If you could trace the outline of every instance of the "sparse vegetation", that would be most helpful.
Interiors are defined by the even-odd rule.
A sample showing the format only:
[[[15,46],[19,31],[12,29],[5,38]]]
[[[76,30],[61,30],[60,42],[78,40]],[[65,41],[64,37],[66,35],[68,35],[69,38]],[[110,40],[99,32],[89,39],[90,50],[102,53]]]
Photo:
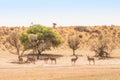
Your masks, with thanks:
[[[114,49],[115,47],[119,47],[119,43],[120,43],[119,39],[119,35],[120,31],[119,26],[109,27],[110,26],[102,27],[98,26],[88,27],[83,27],[85,26],[79,27],[80,26],[76,27],[58,27],[54,29],[53,29],[52,34],[55,31],[62,39],[62,40],[64,43],[62,45],[63,48],[67,48],[68,44],[67,46],[68,40],[68,36],[74,36],[76,33],[76,29],[77,31],[77,35],[79,35],[79,38],[82,38],[80,46],[85,49],[86,48],[90,47],[96,40],[98,41],[97,44],[104,36],[104,38],[109,37],[111,41],[110,46],[113,45]],[[26,30],[20,35],[24,38],[21,39],[20,37],[21,41],[22,45],[23,44],[26,49],[31,47],[34,44],[37,44],[34,42],[30,42],[30,41],[34,41],[35,40],[30,40],[33,36],[34,38],[36,37],[38,38],[39,36],[39,43],[41,43],[40,45],[44,46],[42,47],[39,46],[39,48],[43,48],[39,50],[43,50],[42,49],[44,50],[46,43],[42,43],[45,42],[47,42],[43,40],[41,40],[43,36],[42,32],[41,31],[39,35],[38,32],[43,28],[38,27],[34,28],[34,30],[31,29],[34,27],[29,27],[29,29],[24,27],[24,28],[23,30],[23,27],[19,28],[21,27],[6,28],[8,27],[1,27],[0,30],[1,35],[0,37],[1,41],[0,46],[2,49],[3,50],[5,50],[4,47],[1,46],[4,45],[5,39],[10,34],[15,31],[17,31],[17,33],[22,32],[24,30]],[[48,40],[47,43],[47,49],[50,49],[51,44],[54,48],[55,46],[56,45],[52,45]],[[58,37],[58,43],[54,42],[51,43],[59,44],[59,42],[61,43],[61,41],[59,41],[60,37],[59,39]],[[50,33],[52,29],[50,28],[49,27],[49,31]],[[40,54],[42,52],[38,50],[36,53],[39,51]],[[11,48],[13,47],[11,47],[7,45],[7,47]],[[44,31],[46,31],[46,28],[44,28]],[[47,35],[46,33],[46,37],[48,36],[48,33]],[[108,53],[111,53],[109,50]],[[49,34],[49,36],[52,35],[50,34]],[[36,24],[35,26],[37,26]],[[50,37],[48,37],[49,39]],[[46,40],[48,39],[46,39],[44,39]],[[31,44],[29,43],[33,43]],[[39,28],[41,29],[38,29]]]

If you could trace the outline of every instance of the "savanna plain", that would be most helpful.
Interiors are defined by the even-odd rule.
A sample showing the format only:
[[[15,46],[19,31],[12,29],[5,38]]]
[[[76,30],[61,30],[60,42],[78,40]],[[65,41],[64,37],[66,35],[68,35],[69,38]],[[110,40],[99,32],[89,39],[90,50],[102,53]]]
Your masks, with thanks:
[[[21,33],[23,30],[23,28],[11,28],[1,27],[0,30],[1,35],[0,36],[1,40],[0,41],[0,80],[120,80],[120,51],[119,46],[111,52],[110,56],[112,56],[110,58],[100,59],[98,57],[94,57],[95,59],[95,64],[91,61],[90,65],[86,55],[94,56],[95,55],[94,51],[91,51],[88,46],[88,45],[92,45],[92,40],[97,39],[95,38],[100,35],[99,34],[98,32],[102,32],[100,33],[103,34],[107,33],[109,37],[110,36],[113,35],[114,32],[116,32],[115,35],[117,37],[115,43],[116,44],[120,44],[119,42],[120,38],[119,40],[120,29],[119,26],[106,27],[98,26],[99,27],[93,26],[95,27],[84,27],[80,28],[76,33],[76,31],[75,28],[77,27],[59,27],[54,29],[54,31],[58,33],[63,39],[61,39],[65,42],[59,47],[57,48],[52,48],[52,50],[48,51],[43,51],[42,53],[43,55],[48,54],[52,55],[56,55],[60,56],[56,58],[56,64],[52,63],[52,65],[50,59],[46,64],[43,59],[42,61],[41,59],[36,61],[35,64],[31,63],[26,64],[22,64],[12,63],[17,61],[17,55],[11,54],[4,46],[3,42],[6,36],[7,38],[8,34],[14,30],[19,29]],[[72,63],[71,60],[75,56],[72,56],[72,50],[69,48],[67,43],[68,35],[76,35],[77,32],[78,35],[83,37],[81,42],[84,44],[81,44],[82,48],[77,49],[75,53],[78,57],[78,60],[75,62],[77,63]],[[29,53],[31,51],[26,51],[25,54]],[[23,57],[23,60],[26,60],[26,57]],[[93,36],[92,38],[90,37]],[[90,39],[89,41],[87,40]]]

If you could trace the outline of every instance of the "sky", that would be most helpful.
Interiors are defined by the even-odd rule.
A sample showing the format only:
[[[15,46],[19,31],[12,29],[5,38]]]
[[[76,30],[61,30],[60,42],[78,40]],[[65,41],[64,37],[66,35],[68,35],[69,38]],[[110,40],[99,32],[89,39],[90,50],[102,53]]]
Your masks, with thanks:
[[[52,26],[52,23],[57,23],[58,26],[78,26],[82,25],[85,26],[102,25],[120,25],[120,0],[0,0],[0,26],[29,26],[32,24],[30,23],[36,24],[40,24],[46,26]]]

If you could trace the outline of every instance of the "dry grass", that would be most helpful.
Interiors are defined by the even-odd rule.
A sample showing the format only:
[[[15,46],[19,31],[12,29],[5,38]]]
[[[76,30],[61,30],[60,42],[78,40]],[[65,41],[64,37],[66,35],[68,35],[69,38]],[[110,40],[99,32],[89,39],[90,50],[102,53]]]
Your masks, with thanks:
[[[88,66],[80,66],[64,67],[65,66],[61,67],[54,66],[50,67],[51,66],[47,67],[43,67],[39,66],[32,68],[14,68],[8,69],[10,68],[6,69],[0,69],[1,73],[0,74],[0,80],[102,80],[100,79],[105,80],[119,80],[120,78],[120,68],[118,68],[119,66],[115,67],[117,66],[108,67],[110,66],[90,66],[86,65]]]

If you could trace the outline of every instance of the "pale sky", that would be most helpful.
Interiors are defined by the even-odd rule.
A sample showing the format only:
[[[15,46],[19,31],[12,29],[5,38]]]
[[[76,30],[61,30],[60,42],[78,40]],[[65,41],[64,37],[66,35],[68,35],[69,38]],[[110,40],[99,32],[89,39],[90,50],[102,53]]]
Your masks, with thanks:
[[[0,0],[0,26],[29,26],[32,21],[35,24],[39,24],[47,26],[52,26],[52,22],[53,24],[54,22],[58,24],[58,26],[66,26],[83,25],[110,25],[112,24],[116,25],[120,25],[120,0]]]

